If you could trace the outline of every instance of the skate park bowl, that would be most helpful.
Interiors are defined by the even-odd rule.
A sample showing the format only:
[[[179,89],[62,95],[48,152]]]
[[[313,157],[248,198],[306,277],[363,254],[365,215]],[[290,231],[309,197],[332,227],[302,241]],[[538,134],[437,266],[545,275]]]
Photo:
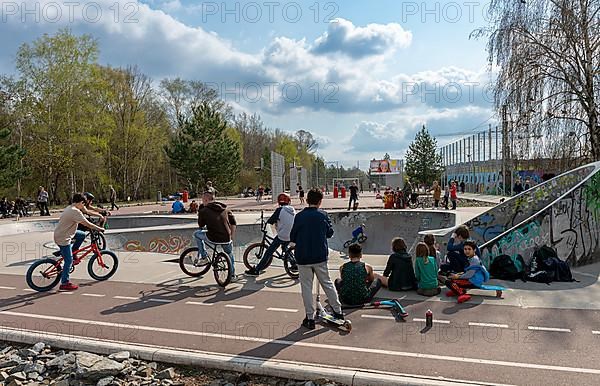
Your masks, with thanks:
[[[528,265],[535,250],[545,245],[557,251],[558,257],[574,266],[589,264],[600,258],[600,161],[571,170],[532,188],[500,204],[465,223],[470,231],[470,236],[481,246],[483,263],[488,266],[495,257],[505,254],[515,259],[519,254]],[[427,233],[435,234],[444,250],[454,228],[424,231],[420,235]]]

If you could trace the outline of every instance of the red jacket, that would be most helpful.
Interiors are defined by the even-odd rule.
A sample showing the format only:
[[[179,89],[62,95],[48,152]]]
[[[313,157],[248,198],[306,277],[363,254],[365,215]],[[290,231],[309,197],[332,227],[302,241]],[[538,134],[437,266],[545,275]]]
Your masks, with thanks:
[[[457,198],[457,190],[456,186],[452,186],[451,188],[450,186],[450,196],[452,200],[456,200]]]

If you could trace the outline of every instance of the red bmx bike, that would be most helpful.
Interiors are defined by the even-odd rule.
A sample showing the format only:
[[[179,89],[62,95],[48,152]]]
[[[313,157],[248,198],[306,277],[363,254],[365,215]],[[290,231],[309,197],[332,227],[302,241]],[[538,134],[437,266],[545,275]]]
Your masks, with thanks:
[[[98,281],[103,281],[108,279],[113,276],[118,267],[118,260],[117,256],[114,252],[107,250],[100,250],[98,246],[100,239],[100,233],[96,231],[90,231],[91,243],[73,252],[73,263],[70,269],[71,274],[76,268],[88,255],[91,255],[88,262],[88,272],[91,277]],[[63,264],[64,257],[56,258],[47,257],[33,263],[29,268],[26,275],[26,280],[29,287],[37,291],[42,292],[48,291],[57,285],[60,280],[64,263]],[[60,251],[53,254],[58,257],[60,256]]]

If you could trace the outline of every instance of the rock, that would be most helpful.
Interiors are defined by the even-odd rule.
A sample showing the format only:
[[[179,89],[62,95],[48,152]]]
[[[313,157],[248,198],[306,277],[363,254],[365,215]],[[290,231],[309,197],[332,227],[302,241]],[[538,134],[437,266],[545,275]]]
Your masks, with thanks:
[[[221,381],[219,380],[214,380],[208,385],[211,386],[219,386],[221,385]]]
[[[49,353],[44,353],[46,354],[41,354],[36,357],[36,359],[41,360],[51,360],[56,358],[57,356],[57,355]]]
[[[46,369],[44,365],[40,363],[29,363],[24,366],[24,367],[22,371],[28,374],[29,373],[36,372],[40,374],[44,373]]]
[[[31,351],[36,352],[36,355],[38,355],[45,349],[46,345],[44,342],[37,342],[31,349]]]
[[[110,376],[111,377],[106,377],[101,379],[97,382],[96,386],[107,386],[111,385],[114,379],[114,377]]]
[[[139,375],[143,377],[148,378],[152,377],[153,371],[153,369],[149,367],[143,366],[141,366],[136,370]]]
[[[238,374],[232,373],[223,373],[221,376],[223,380],[227,382],[228,383],[237,383],[239,377]]]
[[[3,371],[1,371],[0,374],[0,381],[5,381],[9,378],[9,374],[7,372]]]
[[[41,375],[37,372],[29,372],[31,373],[27,373],[27,379],[34,380],[39,379],[37,378]]]
[[[24,384],[20,381],[15,379],[13,379],[7,383],[6,386],[20,386]]]
[[[225,386],[236,386],[232,383],[229,382],[224,385]]]
[[[151,362],[147,364],[148,367],[154,370],[157,370],[158,366],[156,362]]]
[[[56,382],[53,386],[70,386],[70,383],[68,378],[64,378],[66,379],[61,379]]]
[[[109,355],[108,358],[114,360],[118,362],[122,362],[129,359],[130,357],[130,352],[126,351],[124,351],[115,353]]]
[[[56,358],[49,360],[51,361],[46,362],[45,366],[50,368],[54,367],[58,367],[60,369],[73,366],[75,363],[75,355],[71,353],[67,354],[64,354],[56,357]]]
[[[0,351],[0,353],[1,355],[5,355],[9,353],[12,350],[12,346],[8,346],[4,348]]]
[[[0,369],[1,369],[18,366],[18,365],[27,363],[23,360],[17,355],[12,355],[7,358],[1,361],[0,362]]]
[[[22,349],[17,351],[17,355],[18,355],[22,358],[26,359],[30,357],[34,357],[38,355],[40,353],[31,349]]]
[[[159,380],[166,379],[174,379],[176,374],[175,375],[175,370],[172,368],[168,368],[166,369],[161,371],[154,377],[157,379],[161,379]]]
[[[27,375],[23,372],[16,372],[18,373],[11,374],[10,377],[11,379],[15,379],[20,381],[24,381],[27,380]]]
[[[308,381],[304,383],[304,386],[318,386],[312,381]]]
[[[119,374],[123,370],[124,366],[123,364],[98,355],[85,352],[76,352],[74,354],[76,359],[75,362],[75,373],[76,377],[81,379],[98,380],[109,376],[113,376]]]

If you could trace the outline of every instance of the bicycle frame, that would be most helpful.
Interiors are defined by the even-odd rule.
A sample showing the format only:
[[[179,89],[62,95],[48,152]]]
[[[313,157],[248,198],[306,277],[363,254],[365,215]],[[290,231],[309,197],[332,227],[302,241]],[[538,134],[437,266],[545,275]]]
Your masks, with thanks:
[[[77,260],[81,261],[86,257],[91,254],[96,254],[98,257],[98,262],[101,267],[105,267],[103,260],[94,235],[92,233],[92,241],[90,245],[84,247],[79,249],[72,252],[72,255],[84,253],[79,256]],[[60,267],[60,263],[64,261],[64,257],[61,256],[56,262],[54,266],[50,267],[41,273],[45,277],[51,277],[55,274],[59,273],[58,267]]]

